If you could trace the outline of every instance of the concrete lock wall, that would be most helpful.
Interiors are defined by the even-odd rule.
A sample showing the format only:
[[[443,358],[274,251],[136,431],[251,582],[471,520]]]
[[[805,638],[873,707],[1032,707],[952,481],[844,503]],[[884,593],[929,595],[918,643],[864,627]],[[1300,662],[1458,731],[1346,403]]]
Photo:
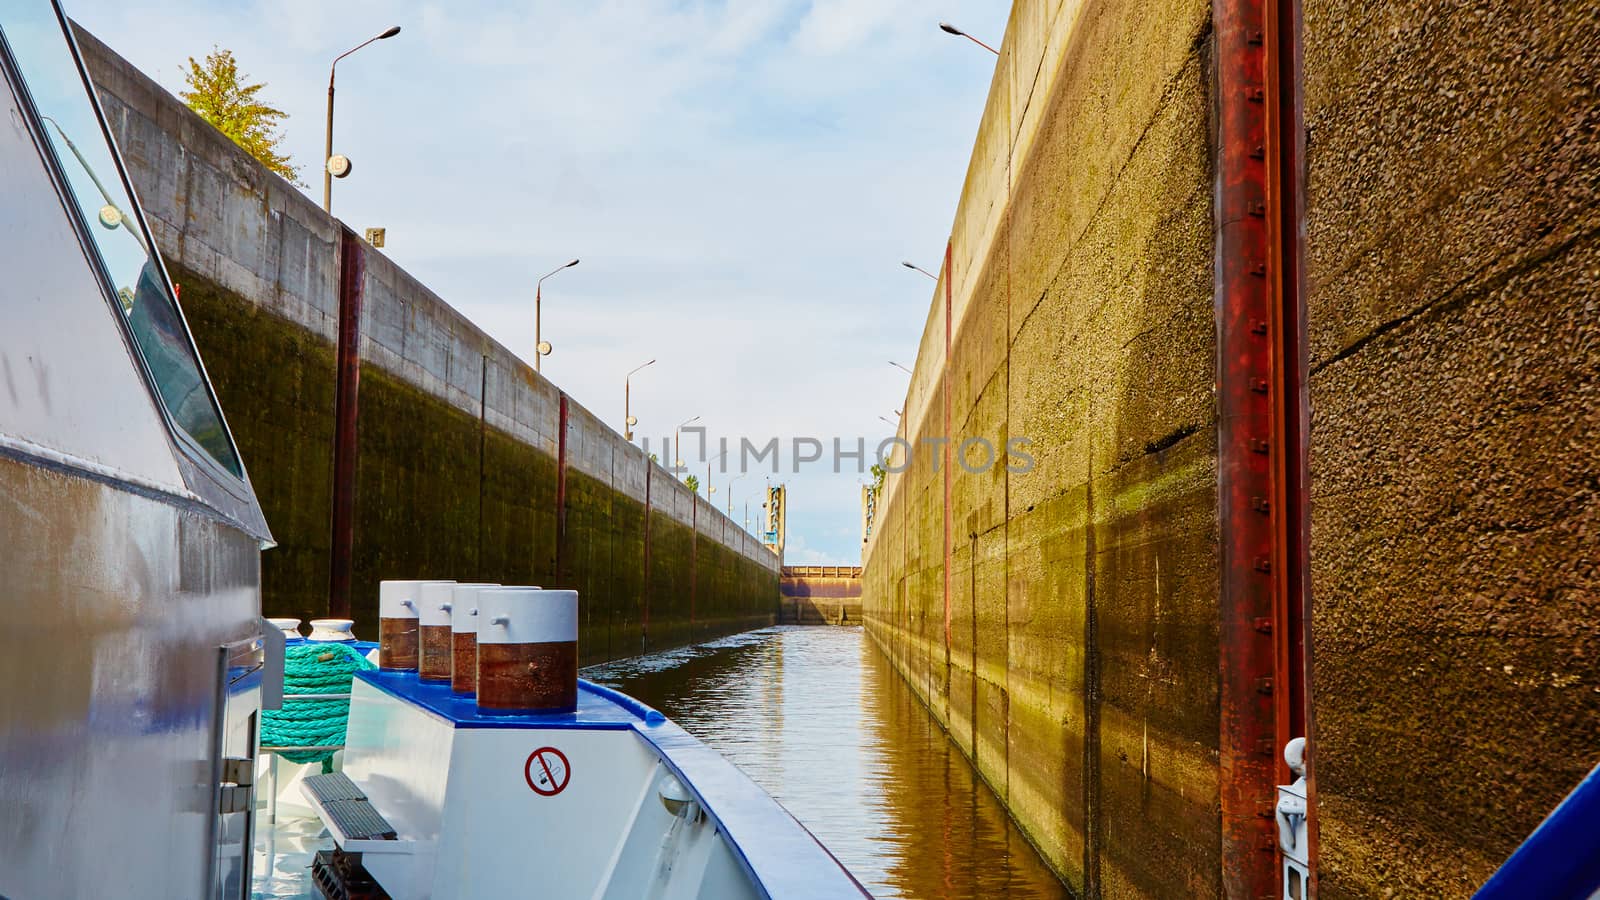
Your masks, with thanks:
[[[1468,896],[1600,757],[1597,519],[1600,225],[1600,114],[1591,73],[1600,68],[1600,14],[1580,3],[1483,4],[1449,13],[1424,4],[1305,0],[1306,268],[1310,367],[1312,650],[1321,897]],[[1082,895],[1187,897],[1220,895],[1219,576],[1213,260],[1216,74],[1207,2],[1043,1],[1015,4],[908,392],[903,438],[1030,438],[1031,473],[934,466],[938,451],[892,460],[863,574],[866,627],[1055,868]]]
[[[1216,446],[1211,390],[1214,375],[1208,6],[1207,2],[1041,1],[1014,5],[909,390],[902,438],[920,442],[914,460],[892,459],[876,529],[865,555],[863,612],[868,632],[932,710],[1054,869],[1085,895],[1196,897],[1219,893]],[[1002,451],[1009,438],[1028,439],[1033,466],[1013,453],[984,469],[984,445],[961,443],[980,436]],[[928,441],[950,437],[948,461]]]
[[[1425,4],[1305,0],[1305,99],[1309,168],[1306,220],[1312,416],[1312,542],[1314,678],[1323,897],[1466,896],[1477,887],[1600,758],[1600,567],[1600,504],[1600,121],[1593,74],[1600,70],[1600,13],[1591,3],[1479,3],[1451,11]]]
[[[441,577],[576,588],[582,597],[580,646],[586,664],[771,624],[777,613],[778,558],[664,470],[379,252],[365,250],[365,293],[360,321],[358,439],[351,603],[359,634],[375,638],[377,581],[388,578]],[[80,28],[80,46],[181,301],[278,545],[263,556],[263,604],[267,614],[307,619],[325,614],[329,589],[331,495],[338,316],[338,224],[303,193],[266,170],[159,86]],[[559,508],[562,400],[566,398],[565,509]]]

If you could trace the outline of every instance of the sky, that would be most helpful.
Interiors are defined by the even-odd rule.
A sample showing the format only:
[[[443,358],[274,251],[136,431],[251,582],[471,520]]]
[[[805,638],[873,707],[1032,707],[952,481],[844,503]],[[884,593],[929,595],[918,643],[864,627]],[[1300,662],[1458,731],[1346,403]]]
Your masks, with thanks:
[[[319,199],[328,66],[334,57],[396,23],[403,31],[339,63],[334,149],[354,162],[350,177],[334,181],[333,212],[354,228],[386,227],[385,253],[524,360],[533,359],[534,280],[572,258],[582,263],[545,281],[542,331],[555,350],[543,360],[543,375],[620,431],[627,371],[653,358],[631,381],[636,440],[656,451],[679,423],[698,416],[711,443],[781,439],[781,472],[762,462],[728,487],[740,464],[712,473],[713,500],[758,530],[762,487],[769,481],[789,485],[787,564],[858,564],[860,486],[871,478],[851,460],[835,475],[829,458],[835,436],[849,449],[864,437],[869,457],[903,404],[908,377],[888,361],[913,365],[934,283],[899,264],[906,259],[937,272],[996,61],[988,51],[937,28],[946,19],[994,46],[1003,35],[1010,4],[989,0],[645,0],[510,4],[292,0],[245,2],[64,0],[69,14],[170,91],[180,91],[186,58],[229,48],[266,101],[286,111],[285,144],[311,196]],[[823,460],[793,471],[792,438],[814,436],[827,448]],[[705,477],[688,438],[682,456]]]

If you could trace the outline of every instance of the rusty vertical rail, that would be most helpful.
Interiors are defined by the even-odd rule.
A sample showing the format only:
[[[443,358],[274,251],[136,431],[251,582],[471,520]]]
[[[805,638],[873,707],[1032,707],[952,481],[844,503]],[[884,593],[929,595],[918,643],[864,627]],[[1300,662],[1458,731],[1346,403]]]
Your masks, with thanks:
[[[1293,737],[1305,736],[1308,747],[1315,747],[1314,715],[1311,701],[1312,673],[1310,546],[1310,435],[1309,356],[1304,256],[1306,146],[1304,121],[1302,0],[1275,0],[1269,7],[1271,40],[1267,65],[1275,80],[1272,130],[1276,152],[1272,243],[1279,253],[1276,361],[1281,376],[1275,413],[1278,419],[1277,432],[1283,451],[1277,458],[1282,500],[1280,537],[1283,549],[1284,627],[1279,645],[1279,680],[1284,684],[1277,736],[1280,747]],[[1308,859],[1311,877],[1311,896],[1315,895],[1318,835],[1315,814],[1308,819]],[[1315,809],[1315,753],[1306,754],[1307,809]],[[1280,754],[1276,759],[1279,778],[1286,782],[1292,778]]]
[[[1307,403],[1300,230],[1302,218],[1298,6],[1295,0],[1214,0],[1218,92],[1216,298],[1219,360],[1219,503],[1222,528],[1220,630],[1221,725],[1220,729],[1222,878],[1225,897],[1251,898],[1277,896],[1280,882],[1273,815],[1275,785],[1288,779],[1279,751],[1289,738],[1303,733],[1306,690],[1303,648],[1306,622]]]
[[[650,587],[652,498],[651,496],[653,465],[648,455],[645,459],[646,474],[643,535],[641,597],[642,612],[641,619],[641,653],[648,649],[648,633],[650,617],[650,604],[651,594]]]
[[[478,579],[486,577],[488,571],[483,558],[484,511],[486,472],[486,450],[487,428],[486,424],[487,388],[489,362],[487,354],[480,354],[480,395],[479,426],[477,519],[477,537],[475,555],[475,561]]]
[[[696,622],[697,581],[698,525],[698,497],[697,492],[694,497],[691,509],[691,547],[689,597],[689,612],[690,634],[691,641],[695,640]]]
[[[953,557],[952,524],[952,507],[953,493],[950,446],[952,438],[952,400],[950,388],[951,354],[953,327],[951,319],[953,307],[952,295],[953,265],[952,243],[947,241],[943,270],[944,304],[944,357],[941,368],[942,426],[939,467],[942,471],[943,485],[943,581],[943,614],[946,690],[948,686],[951,648],[952,611],[950,589],[950,579]]]
[[[357,455],[357,415],[360,367],[359,355],[360,323],[364,294],[364,251],[360,239],[349,229],[341,225],[339,246],[338,325],[336,364],[335,423],[331,492],[329,592],[327,610],[329,617],[349,618],[350,606]]]
[[[556,554],[554,579],[557,586],[566,586],[568,573],[567,558],[567,479],[568,457],[569,397],[561,391],[559,401],[555,510],[556,516]]]

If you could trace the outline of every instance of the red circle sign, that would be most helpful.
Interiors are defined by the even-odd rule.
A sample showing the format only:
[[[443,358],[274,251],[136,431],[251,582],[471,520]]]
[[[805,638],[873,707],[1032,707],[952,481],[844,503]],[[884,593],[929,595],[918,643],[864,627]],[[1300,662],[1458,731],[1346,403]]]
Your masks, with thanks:
[[[543,747],[531,753],[525,765],[525,778],[530,788],[536,793],[542,796],[554,796],[562,792],[570,781],[570,767],[567,757],[555,747]]]

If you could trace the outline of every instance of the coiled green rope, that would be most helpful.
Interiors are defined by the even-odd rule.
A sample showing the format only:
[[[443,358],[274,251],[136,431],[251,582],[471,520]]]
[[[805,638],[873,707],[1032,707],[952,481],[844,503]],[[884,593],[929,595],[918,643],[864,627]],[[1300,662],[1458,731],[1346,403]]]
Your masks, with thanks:
[[[263,747],[286,746],[319,746],[342,745],[345,741],[349,710],[349,699],[284,699],[282,710],[262,711],[261,740]],[[336,643],[305,643],[286,647],[284,694],[347,694],[351,692],[353,673],[377,668],[353,647]],[[294,763],[328,762],[336,751],[330,749],[317,751],[287,751],[279,755]]]

